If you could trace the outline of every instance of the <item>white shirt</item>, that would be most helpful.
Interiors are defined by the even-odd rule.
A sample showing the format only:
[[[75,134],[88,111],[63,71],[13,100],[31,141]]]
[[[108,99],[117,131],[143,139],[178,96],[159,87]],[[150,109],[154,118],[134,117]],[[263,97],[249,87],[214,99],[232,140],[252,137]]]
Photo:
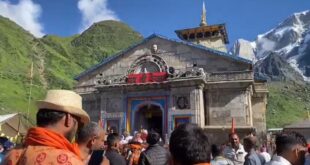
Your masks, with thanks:
[[[236,150],[230,146],[225,147],[224,151],[222,152],[224,152],[224,156],[229,159],[233,161],[235,165],[243,165],[245,160],[245,157],[247,154],[244,149],[243,145],[239,143],[239,147],[238,150]]]
[[[261,152],[260,154],[264,157],[265,161],[268,162],[271,160],[271,157],[269,153],[265,152]]]
[[[274,155],[269,163],[265,164],[268,165],[292,165],[290,162],[283,157],[281,156]]]
[[[127,143],[133,139],[133,136],[127,136],[127,137],[122,139],[120,143],[123,144],[129,144]]]
[[[213,159],[215,160],[211,160],[210,164],[213,165],[234,165],[234,163],[230,160],[221,156],[218,156]]]

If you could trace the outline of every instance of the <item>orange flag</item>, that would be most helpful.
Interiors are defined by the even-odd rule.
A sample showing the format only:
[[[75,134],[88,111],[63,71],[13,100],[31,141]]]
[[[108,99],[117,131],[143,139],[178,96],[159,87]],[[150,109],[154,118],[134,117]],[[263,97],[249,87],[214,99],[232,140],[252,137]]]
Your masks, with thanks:
[[[236,125],[235,120],[233,117],[232,119],[231,132],[231,133],[235,133],[235,129]]]
[[[98,124],[102,129],[103,127],[103,123],[101,119],[98,120]]]

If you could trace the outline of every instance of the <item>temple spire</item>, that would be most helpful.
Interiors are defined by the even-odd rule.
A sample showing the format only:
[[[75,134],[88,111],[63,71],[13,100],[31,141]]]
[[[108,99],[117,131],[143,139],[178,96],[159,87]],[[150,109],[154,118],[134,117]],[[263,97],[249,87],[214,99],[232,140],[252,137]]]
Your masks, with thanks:
[[[202,13],[201,17],[201,21],[200,26],[206,26],[207,25],[206,16],[206,10],[204,0],[203,2]]]

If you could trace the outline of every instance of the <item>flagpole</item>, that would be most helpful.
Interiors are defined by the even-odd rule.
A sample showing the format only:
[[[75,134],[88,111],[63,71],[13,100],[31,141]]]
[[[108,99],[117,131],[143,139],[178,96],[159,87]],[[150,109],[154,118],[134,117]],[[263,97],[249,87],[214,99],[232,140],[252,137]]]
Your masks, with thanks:
[[[31,97],[32,93],[33,79],[33,62],[31,63],[30,78],[30,86],[28,98],[27,114],[27,124],[28,126],[29,114],[30,109]]]
[[[235,120],[232,116],[231,130],[231,133],[234,134],[235,133],[236,125]]]

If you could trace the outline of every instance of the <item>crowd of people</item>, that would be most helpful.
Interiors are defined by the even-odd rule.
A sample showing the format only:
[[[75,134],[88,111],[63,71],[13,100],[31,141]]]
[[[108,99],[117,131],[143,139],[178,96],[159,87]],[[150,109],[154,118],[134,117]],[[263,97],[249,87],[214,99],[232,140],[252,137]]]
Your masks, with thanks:
[[[14,148],[15,144],[12,142],[6,137],[2,136],[1,138],[0,136],[0,163],[4,158],[4,157],[10,150]]]
[[[72,91],[64,90],[49,90],[45,99],[38,102],[37,123],[37,127],[30,128],[21,146],[1,153],[3,157],[1,164],[6,165],[43,164],[83,165],[87,164],[92,165],[211,165],[300,165],[310,165],[310,158],[306,140],[303,136],[295,132],[283,132],[277,135],[275,140],[276,148],[275,152],[270,155],[263,144],[259,149],[256,135],[251,134],[245,137],[241,141],[237,133],[230,133],[228,139],[228,144],[210,144],[207,133],[200,127],[195,124],[181,124],[171,133],[169,142],[163,142],[160,134],[155,131],[140,130],[132,136],[126,131],[121,135],[113,131],[107,133],[97,122],[91,122],[88,115],[82,108],[82,99],[79,95]],[[4,147],[0,145],[0,153]]]

